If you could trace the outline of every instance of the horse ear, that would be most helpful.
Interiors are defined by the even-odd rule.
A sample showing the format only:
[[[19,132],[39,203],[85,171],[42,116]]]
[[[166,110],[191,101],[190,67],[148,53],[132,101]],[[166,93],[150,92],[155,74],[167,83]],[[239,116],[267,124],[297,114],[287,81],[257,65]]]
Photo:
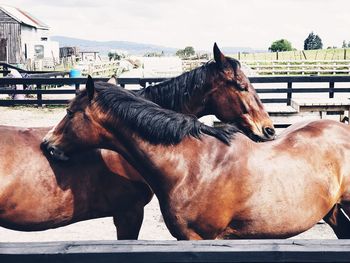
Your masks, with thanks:
[[[87,82],[86,84],[86,88],[89,100],[91,101],[93,98],[95,89],[94,84],[94,82],[91,76],[89,74],[88,76]]]
[[[215,41],[213,49],[214,57],[215,62],[218,64],[221,69],[224,69],[225,68],[227,64],[227,60],[220,50]]]
[[[117,85],[118,84],[117,79],[115,75],[111,75],[113,76],[106,82],[114,85]]]

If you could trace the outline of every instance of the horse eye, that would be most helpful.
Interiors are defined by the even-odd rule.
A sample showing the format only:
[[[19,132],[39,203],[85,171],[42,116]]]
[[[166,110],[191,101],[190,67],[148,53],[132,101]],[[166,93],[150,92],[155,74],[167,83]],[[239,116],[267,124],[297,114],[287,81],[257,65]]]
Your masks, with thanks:
[[[73,113],[71,110],[67,109],[66,110],[68,118],[72,118],[74,114]]]
[[[237,90],[242,91],[246,91],[248,90],[246,86],[243,86],[238,83],[239,82],[233,81],[229,81],[229,83],[227,84],[234,86]]]
[[[239,90],[242,91],[248,91],[248,87],[247,86],[243,86],[239,85]]]
[[[236,86],[239,91],[247,91],[247,89],[241,85],[237,83],[237,85]]]

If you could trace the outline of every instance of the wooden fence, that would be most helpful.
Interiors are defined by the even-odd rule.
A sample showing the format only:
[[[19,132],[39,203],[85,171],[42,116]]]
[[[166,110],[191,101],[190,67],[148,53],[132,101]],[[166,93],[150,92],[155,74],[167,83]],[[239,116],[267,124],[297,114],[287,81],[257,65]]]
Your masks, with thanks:
[[[77,262],[91,263],[106,262],[126,262],[130,263],[143,262],[155,263],[200,262],[204,263],[215,262],[219,263],[222,262],[349,262],[350,256],[350,240],[290,240],[222,240],[200,241],[95,241],[63,242],[29,243],[0,243],[0,262],[6,262],[21,263],[34,262],[36,263],[47,262],[53,263],[58,262],[73,263]]]
[[[43,262],[63,262],[67,263],[74,262],[151,262],[253,262],[350,262],[350,240],[290,240],[264,240],[186,241],[116,241],[72,242],[26,243],[0,243],[0,262],[34,262],[38,263]],[[262,95],[283,95],[279,98],[265,97],[261,100],[265,103],[281,103],[289,105],[294,94],[301,93],[323,93],[332,99],[336,93],[350,92],[350,76],[318,77],[259,77],[251,78],[251,83],[268,84],[280,84],[284,86],[279,88],[260,88],[256,90]],[[37,98],[26,100],[0,100],[0,105],[4,106],[30,104],[40,105],[47,104],[66,104],[68,100],[42,100],[42,94],[75,94],[79,89],[81,84],[86,82],[86,78],[32,78],[22,79],[0,78],[0,94],[34,94]],[[132,85],[146,86],[163,80],[163,78],[119,78],[119,83],[124,87]],[[35,90],[12,90],[4,86],[14,84],[34,85]],[[327,87],[294,87],[301,83],[326,83]],[[46,85],[53,86],[71,85],[71,87],[63,89],[45,88]],[[349,87],[337,87],[336,83],[347,83]],[[103,78],[95,80],[108,80]]]
[[[82,75],[87,76],[87,75],[96,76],[110,76],[114,74],[116,74],[117,76],[119,65],[119,61],[112,61],[98,62],[94,61],[96,62],[87,62],[81,65],[81,71]]]
[[[350,93],[350,76],[276,76],[272,77],[253,77],[249,80],[254,84],[277,84],[281,87],[271,88],[258,88],[256,89],[262,98],[263,103],[282,103],[290,105],[293,94],[308,93],[320,93],[327,94],[328,98],[333,98],[336,93]],[[50,100],[42,100],[42,94],[75,94],[79,89],[81,84],[85,84],[87,78],[0,78],[0,94],[33,94],[37,98],[22,100],[12,100],[6,99],[0,100],[0,106],[21,105],[29,104],[34,105],[66,104],[69,100],[58,100],[54,99]],[[144,87],[150,84],[159,82],[164,80],[164,78],[119,78],[118,81],[121,86],[126,87],[129,85],[137,85]],[[5,86],[17,84],[33,85],[35,89],[27,90],[14,90]],[[312,87],[294,87],[296,83],[303,85],[299,83],[307,83],[305,84],[316,83],[321,86]],[[64,89],[47,88],[47,86],[64,86],[66,85],[72,86]],[[336,87],[335,83],[344,83],[349,84],[348,87]],[[108,78],[94,78],[97,80],[106,81]],[[322,86],[327,85],[327,88]],[[276,97],[277,93],[280,96]]]
[[[350,60],[273,60],[269,61],[265,60],[260,61],[258,60],[242,60],[241,63],[247,65],[259,75],[338,75],[336,74],[349,75],[350,73]]]
[[[35,71],[25,70],[21,68],[11,65],[7,63],[0,62],[0,77],[1,75],[6,76],[9,72],[10,74],[10,69],[14,69],[18,71],[20,73],[26,73],[32,75],[46,74],[50,73],[51,76],[63,76],[61,77],[68,76],[69,74],[69,72],[64,71],[60,72],[54,71]]]
[[[341,48],[336,49],[329,49],[307,50],[298,50],[278,52],[266,52],[252,53],[240,52],[232,55],[232,57],[236,58],[239,60],[304,60],[345,60],[350,59],[350,48]]]

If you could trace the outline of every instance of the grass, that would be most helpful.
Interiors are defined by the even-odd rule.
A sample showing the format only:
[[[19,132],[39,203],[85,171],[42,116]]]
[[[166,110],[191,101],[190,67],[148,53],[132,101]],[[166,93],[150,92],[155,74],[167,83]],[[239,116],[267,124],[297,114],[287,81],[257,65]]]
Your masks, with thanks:
[[[332,49],[310,50],[301,51],[299,50],[294,51],[278,52],[254,53],[244,53],[230,55],[233,57],[240,60],[342,60],[347,59],[345,60],[350,60],[350,48],[345,49]]]

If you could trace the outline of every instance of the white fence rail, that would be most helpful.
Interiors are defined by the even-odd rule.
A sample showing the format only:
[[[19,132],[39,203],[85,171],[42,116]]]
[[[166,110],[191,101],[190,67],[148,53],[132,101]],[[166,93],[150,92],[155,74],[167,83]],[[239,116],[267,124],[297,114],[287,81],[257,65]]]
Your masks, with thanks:
[[[254,75],[321,75],[350,75],[350,60],[241,60],[241,64],[253,70],[255,73]],[[188,71],[200,66],[204,64],[208,60],[183,60],[182,63],[183,71]]]
[[[119,67],[119,61],[99,62],[94,62],[90,62],[77,66],[81,68],[81,72],[83,76],[91,75],[94,76],[110,76],[114,74],[117,74]]]
[[[274,60],[270,61],[264,60],[243,60],[241,62],[249,67],[253,70],[259,75],[336,75],[340,74],[345,75],[350,75],[350,60]]]

